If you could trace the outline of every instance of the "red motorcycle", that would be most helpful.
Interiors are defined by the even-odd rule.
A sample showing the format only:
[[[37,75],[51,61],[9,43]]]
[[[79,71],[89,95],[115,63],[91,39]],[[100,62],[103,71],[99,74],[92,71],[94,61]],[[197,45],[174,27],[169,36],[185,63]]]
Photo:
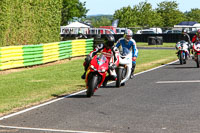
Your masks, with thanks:
[[[104,81],[106,77],[107,72],[109,67],[109,63],[106,57],[102,54],[98,55],[95,55],[91,61],[87,71],[86,74],[86,79],[85,79],[87,91],[86,90],[87,97],[91,97],[97,89],[101,86]]]
[[[195,62],[196,60],[197,68],[199,68],[200,66],[200,41],[197,41],[197,42],[193,44],[194,58]]]

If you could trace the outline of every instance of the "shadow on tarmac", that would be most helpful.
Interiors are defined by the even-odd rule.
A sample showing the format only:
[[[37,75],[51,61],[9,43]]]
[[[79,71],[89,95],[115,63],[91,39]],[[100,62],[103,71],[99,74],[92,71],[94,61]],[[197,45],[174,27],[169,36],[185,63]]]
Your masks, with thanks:
[[[175,64],[169,64],[169,66],[174,66],[174,67],[166,67],[165,69],[194,69],[194,68],[197,68],[196,66],[185,66],[185,64],[182,65],[180,63],[175,63]],[[176,66],[176,67],[175,67]]]

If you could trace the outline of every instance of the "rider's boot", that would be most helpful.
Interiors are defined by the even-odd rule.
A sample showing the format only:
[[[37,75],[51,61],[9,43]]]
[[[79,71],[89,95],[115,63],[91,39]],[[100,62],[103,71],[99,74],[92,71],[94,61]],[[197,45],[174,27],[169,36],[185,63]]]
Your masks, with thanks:
[[[103,83],[103,87],[106,87],[108,81],[110,77],[108,76],[107,75]]]
[[[133,63],[131,71],[130,79],[133,79],[134,75],[134,71],[136,66],[137,65]]]
[[[85,79],[86,73],[85,71],[84,74],[80,77],[83,79]]]
[[[110,80],[115,80],[116,82],[117,78],[117,75],[110,75]]]
[[[103,87],[106,87],[108,81],[111,80],[115,80],[116,81],[117,80],[117,76],[115,75],[109,75],[108,77],[107,75],[103,83]]]
[[[125,86],[125,82],[120,84],[122,85],[120,86]]]

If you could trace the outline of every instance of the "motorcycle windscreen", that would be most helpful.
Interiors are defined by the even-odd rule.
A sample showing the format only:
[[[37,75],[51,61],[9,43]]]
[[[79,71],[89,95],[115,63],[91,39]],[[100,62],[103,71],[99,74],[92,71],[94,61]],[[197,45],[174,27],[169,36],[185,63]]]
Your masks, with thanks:
[[[106,64],[107,59],[103,54],[99,54],[101,55],[98,55],[97,60],[98,65],[100,66],[104,64],[105,62]]]

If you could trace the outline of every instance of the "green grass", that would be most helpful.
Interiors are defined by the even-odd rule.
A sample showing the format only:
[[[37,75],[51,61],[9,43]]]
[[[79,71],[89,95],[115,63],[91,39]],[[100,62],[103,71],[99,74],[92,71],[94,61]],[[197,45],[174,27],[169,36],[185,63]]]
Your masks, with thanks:
[[[175,55],[176,50],[149,50],[141,49],[140,48],[139,53],[137,60],[136,67],[136,72],[140,72],[151,68],[159,66],[172,61],[177,60],[177,58],[176,53]]]
[[[82,65],[84,58],[78,59],[69,61],[62,64],[56,64],[51,66],[32,68],[34,69],[27,69],[19,72],[15,72],[7,74],[1,74],[0,77],[0,115],[4,113],[9,113],[28,106],[30,105],[37,104],[42,101],[43,102],[50,99],[54,98],[57,96],[65,94],[69,94],[80,90],[85,89],[85,85],[84,81],[80,78],[84,70]],[[139,50],[139,56],[137,60],[136,72],[142,71],[177,59],[175,54],[175,50]]]
[[[136,42],[138,48],[139,47],[171,47],[175,48],[176,43],[163,43],[163,45],[148,45],[148,43],[146,42]]]

